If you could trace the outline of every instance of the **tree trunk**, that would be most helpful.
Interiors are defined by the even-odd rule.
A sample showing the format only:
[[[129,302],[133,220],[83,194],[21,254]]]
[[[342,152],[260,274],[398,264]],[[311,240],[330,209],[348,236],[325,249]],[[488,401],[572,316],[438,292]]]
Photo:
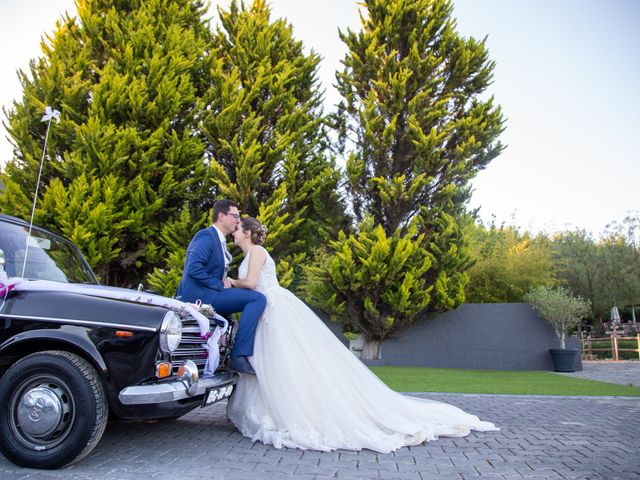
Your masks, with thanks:
[[[364,343],[361,354],[361,359],[366,360],[376,360],[381,359],[381,342],[380,340],[365,338]]]

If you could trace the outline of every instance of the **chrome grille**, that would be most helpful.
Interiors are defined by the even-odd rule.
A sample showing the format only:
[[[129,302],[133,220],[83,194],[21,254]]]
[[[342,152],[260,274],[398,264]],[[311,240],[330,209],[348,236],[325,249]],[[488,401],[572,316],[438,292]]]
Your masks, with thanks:
[[[196,319],[190,318],[182,318],[182,338],[178,347],[172,354],[172,374],[177,374],[178,369],[188,360],[192,360],[196,365],[200,374],[202,374],[207,360],[208,353],[205,347],[206,342],[200,335],[200,330]],[[228,341],[232,333],[234,324],[231,320],[227,332],[220,341],[220,352],[221,364],[223,363],[230,349],[230,342]],[[210,318],[210,325],[212,330],[216,325],[216,321]]]
[[[188,360],[192,360],[197,366],[200,374],[202,374],[208,355],[205,345],[206,341],[200,336],[200,330],[197,321],[192,318],[182,318],[182,339],[177,349],[172,354],[172,373],[177,375],[177,370]]]

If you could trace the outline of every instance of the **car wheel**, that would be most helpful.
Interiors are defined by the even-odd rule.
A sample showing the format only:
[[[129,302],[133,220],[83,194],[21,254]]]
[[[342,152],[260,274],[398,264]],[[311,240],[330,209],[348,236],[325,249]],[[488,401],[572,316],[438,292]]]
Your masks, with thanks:
[[[15,363],[0,379],[0,449],[7,458],[18,465],[35,468],[57,468],[81,459],[95,447],[104,432],[108,416],[108,407],[103,385],[94,367],[77,355],[62,351],[44,351],[27,356]]]

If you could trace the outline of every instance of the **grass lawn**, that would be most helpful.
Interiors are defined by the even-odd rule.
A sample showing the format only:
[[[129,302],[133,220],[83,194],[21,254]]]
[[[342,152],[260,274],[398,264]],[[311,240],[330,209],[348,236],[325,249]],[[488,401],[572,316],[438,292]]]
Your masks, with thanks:
[[[392,389],[402,392],[440,392],[504,394],[543,395],[592,396],[640,396],[640,388],[583,379],[541,371],[502,371],[446,369],[411,367],[399,367],[379,366],[370,369]]]

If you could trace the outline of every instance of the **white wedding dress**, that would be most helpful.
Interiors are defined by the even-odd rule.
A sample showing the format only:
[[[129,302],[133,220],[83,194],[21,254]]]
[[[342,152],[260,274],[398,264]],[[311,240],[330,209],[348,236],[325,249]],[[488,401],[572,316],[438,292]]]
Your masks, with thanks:
[[[326,451],[337,449],[366,449],[387,453],[404,446],[416,445],[443,436],[463,437],[473,430],[487,431],[498,430],[495,426],[446,403],[409,397],[391,390],[342,344],[315,313],[293,294],[278,284],[275,263],[266,251],[266,258],[257,287],[268,298],[267,306],[257,329],[253,356],[249,359],[257,375],[242,375],[227,408],[227,415],[245,437],[281,448],[285,447]],[[247,276],[249,253],[240,266],[239,278]]]

